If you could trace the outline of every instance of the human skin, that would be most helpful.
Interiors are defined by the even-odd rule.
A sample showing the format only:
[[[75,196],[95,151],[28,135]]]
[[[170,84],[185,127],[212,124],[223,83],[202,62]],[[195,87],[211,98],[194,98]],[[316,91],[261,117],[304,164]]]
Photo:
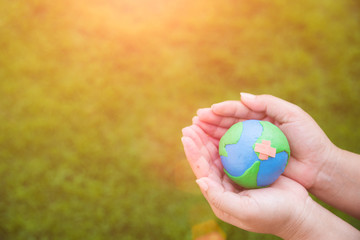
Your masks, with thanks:
[[[213,105],[211,108],[198,110],[198,116],[193,119],[193,125],[183,129],[183,142],[186,155],[198,180],[197,181],[204,195],[207,199],[216,215],[221,219],[231,224],[250,231],[275,234],[286,239],[336,239],[340,238],[351,239],[359,239],[360,232],[316,203],[308,195],[307,189],[316,195],[325,198],[327,194],[332,194],[327,202],[357,217],[358,205],[356,195],[360,191],[351,185],[348,189],[355,191],[346,196],[355,196],[352,201],[335,194],[338,190],[322,186],[326,180],[329,185],[333,181],[338,182],[339,186],[349,181],[347,178],[343,179],[334,166],[330,159],[337,162],[343,156],[353,159],[350,165],[345,164],[343,171],[350,171],[348,176],[356,176],[357,155],[346,152],[335,147],[312,118],[297,106],[275,97],[266,95],[258,96],[243,94],[241,101],[229,101]],[[229,127],[235,123],[249,119],[267,120],[277,125],[288,138],[292,153],[284,175],[268,188],[252,190],[244,190],[235,185],[224,175],[217,149],[219,140]],[[342,189],[341,194],[348,192]]]

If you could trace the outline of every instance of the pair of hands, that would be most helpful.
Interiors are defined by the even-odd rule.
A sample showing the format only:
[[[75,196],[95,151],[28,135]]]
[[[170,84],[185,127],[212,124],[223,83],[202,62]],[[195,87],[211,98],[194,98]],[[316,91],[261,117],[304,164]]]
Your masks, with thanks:
[[[217,217],[224,221],[243,229],[256,232],[274,234],[287,239],[305,237],[307,229],[301,227],[313,210],[315,204],[308,194],[311,189],[317,187],[318,177],[330,157],[336,152],[336,148],[313,119],[298,106],[272,96],[264,95],[255,96],[250,94],[241,94],[241,101],[228,101],[212,105],[211,108],[199,109],[192,125],[183,129],[183,135],[182,140],[187,158],[196,177],[201,190]],[[218,151],[218,142],[225,132],[235,123],[249,119],[254,119],[270,121],[279,127],[287,137],[291,148],[291,157],[283,175],[274,183],[267,188],[250,190],[243,189],[236,185],[224,174]]]

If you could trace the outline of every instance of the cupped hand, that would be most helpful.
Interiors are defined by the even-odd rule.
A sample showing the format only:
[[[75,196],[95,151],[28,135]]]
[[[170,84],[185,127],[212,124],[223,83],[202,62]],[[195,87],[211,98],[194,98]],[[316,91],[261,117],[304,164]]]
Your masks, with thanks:
[[[284,237],[292,235],[294,230],[298,229],[306,217],[307,211],[312,201],[304,187],[298,183],[286,177],[282,176],[273,184],[267,188],[251,190],[246,190],[236,185],[224,174],[220,159],[218,152],[218,137],[226,127],[213,128],[214,132],[207,128],[207,133],[199,126],[195,124],[185,128],[184,127],[182,140],[186,156],[196,177],[201,190],[217,217],[233,225],[246,230],[262,233],[269,233]],[[239,119],[224,118],[223,123],[234,121]],[[212,115],[214,117],[218,120],[218,116]],[[195,118],[195,122],[200,121]],[[212,117],[209,115],[208,120]]]
[[[268,95],[260,95],[242,94],[241,101],[227,101],[213,105],[212,108],[198,109],[198,116],[193,119],[194,124],[201,129],[216,143],[228,129],[232,125],[237,122],[250,119],[254,119],[270,121],[279,127],[285,134],[290,144],[291,154],[288,165],[285,170],[284,175],[296,181],[311,191],[311,188],[315,186],[321,171],[327,163],[327,160],[332,158],[337,149],[313,119],[304,111],[300,107],[278,98]]]

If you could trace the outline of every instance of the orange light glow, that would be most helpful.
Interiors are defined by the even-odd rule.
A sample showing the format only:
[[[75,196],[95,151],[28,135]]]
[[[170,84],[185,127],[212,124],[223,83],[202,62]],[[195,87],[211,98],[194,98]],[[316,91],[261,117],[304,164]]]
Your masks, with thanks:
[[[216,221],[212,220],[207,220],[209,221],[202,222],[193,226],[192,229],[192,234],[193,240],[224,240],[226,239],[226,235],[224,231],[219,226]]]

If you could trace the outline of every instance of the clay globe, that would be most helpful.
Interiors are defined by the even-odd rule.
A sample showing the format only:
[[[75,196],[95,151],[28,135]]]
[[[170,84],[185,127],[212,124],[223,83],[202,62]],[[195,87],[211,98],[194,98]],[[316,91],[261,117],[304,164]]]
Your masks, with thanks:
[[[239,185],[245,188],[258,188],[265,187],[273,183],[284,171],[290,156],[290,148],[286,137],[278,127],[268,121],[252,120],[248,120],[232,125],[219,141],[219,153],[225,172],[229,178]]]

